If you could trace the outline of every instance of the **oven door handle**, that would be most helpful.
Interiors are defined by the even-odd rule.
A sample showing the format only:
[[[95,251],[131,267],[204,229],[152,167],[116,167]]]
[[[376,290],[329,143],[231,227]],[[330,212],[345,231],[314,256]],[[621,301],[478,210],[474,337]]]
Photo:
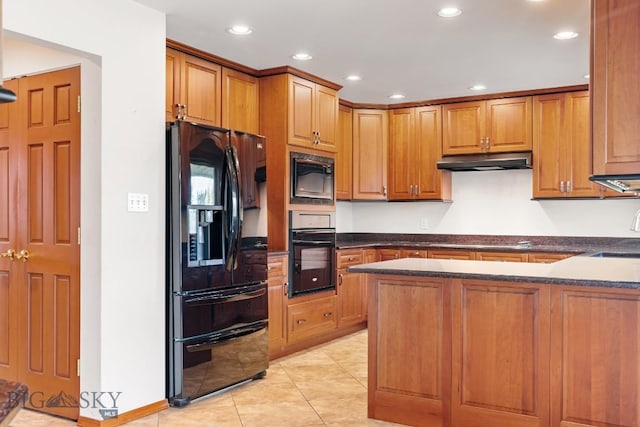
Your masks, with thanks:
[[[242,337],[264,330],[266,331],[267,322],[262,322],[258,325],[254,325],[230,331],[227,333],[221,334],[204,342],[185,346],[185,349],[189,352],[205,351],[219,344],[227,343]]]
[[[292,243],[298,245],[319,246],[324,246],[329,247],[336,246],[334,242],[321,241],[317,240],[292,240]]]

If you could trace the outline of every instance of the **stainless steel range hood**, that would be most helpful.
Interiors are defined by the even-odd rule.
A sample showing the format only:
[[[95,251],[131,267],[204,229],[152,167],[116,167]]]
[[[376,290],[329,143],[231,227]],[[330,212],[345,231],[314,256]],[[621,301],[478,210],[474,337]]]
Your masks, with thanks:
[[[588,178],[590,180],[613,190],[623,193],[640,193],[640,174],[625,174],[621,175],[594,175]]]
[[[494,170],[517,169],[531,169],[531,152],[518,152],[516,153],[498,153],[476,154],[447,156],[443,156],[442,160],[437,162],[437,168],[454,171],[479,171]]]

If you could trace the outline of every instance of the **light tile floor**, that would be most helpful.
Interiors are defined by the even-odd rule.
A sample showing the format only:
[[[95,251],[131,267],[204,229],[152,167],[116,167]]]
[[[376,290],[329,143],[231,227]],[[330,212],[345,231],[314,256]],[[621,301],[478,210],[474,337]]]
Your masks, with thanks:
[[[367,418],[367,331],[365,330],[271,362],[265,379],[250,382],[202,400],[194,402],[182,409],[170,408],[164,411],[127,424],[129,426],[152,427],[163,426],[261,427],[314,426],[341,427],[382,426],[399,426]],[[73,422],[23,409],[11,423],[11,427],[53,427],[74,426]]]

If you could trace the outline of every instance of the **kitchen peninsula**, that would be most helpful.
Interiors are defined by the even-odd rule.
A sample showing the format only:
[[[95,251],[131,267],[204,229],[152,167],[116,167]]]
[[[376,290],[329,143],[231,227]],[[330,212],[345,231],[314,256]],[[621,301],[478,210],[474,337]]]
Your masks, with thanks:
[[[368,408],[369,417],[419,426],[582,426],[599,425],[640,426],[640,259],[627,252],[577,255],[551,264],[405,258],[349,267],[350,272],[368,273],[369,359]]]

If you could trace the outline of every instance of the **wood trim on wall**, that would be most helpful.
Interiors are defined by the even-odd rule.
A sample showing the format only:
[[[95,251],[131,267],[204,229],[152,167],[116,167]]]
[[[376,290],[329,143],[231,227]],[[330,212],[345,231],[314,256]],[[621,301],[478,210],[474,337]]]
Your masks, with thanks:
[[[327,87],[337,91],[341,89],[343,86],[332,82],[299,69],[289,66],[283,66],[261,70],[257,72],[257,77],[263,77],[281,74],[291,74],[305,79],[315,83],[320,84]]]
[[[166,39],[166,47],[174,49],[179,51],[220,65],[228,68],[248,74],[257,78],[259,71],[250,67],[238,63],[192,47],[170,39]]]
[[[117,418],[112,418],[104,420],[98,420],[88,417],[80,416],[77,421],[77,426],[88,427],[112,427],[119,426],[132,421],[143,418],[149,415],[163,411],[169,407],[167,400],[162,400],[157,402],[149,404],[121,414],[119,414]]]
[[[487,94],[450,98],[445,98],[393,104],[356,103],[343,99],[339,99],[339,104],[352,108],[365,109],[380,109],[385,110],[401,108],[406,108],[474,101],[493,99],[540,95],[556,93],[589,90],[589,84],[536,89]],[[282,74],[291,74],[338,91],[344,86],[338,84],[290,66],[283,66],[259,70],[234,62],[167,38],[166,46],[173,49],[216,63],[228,68],[245,73],[258,78]]]

